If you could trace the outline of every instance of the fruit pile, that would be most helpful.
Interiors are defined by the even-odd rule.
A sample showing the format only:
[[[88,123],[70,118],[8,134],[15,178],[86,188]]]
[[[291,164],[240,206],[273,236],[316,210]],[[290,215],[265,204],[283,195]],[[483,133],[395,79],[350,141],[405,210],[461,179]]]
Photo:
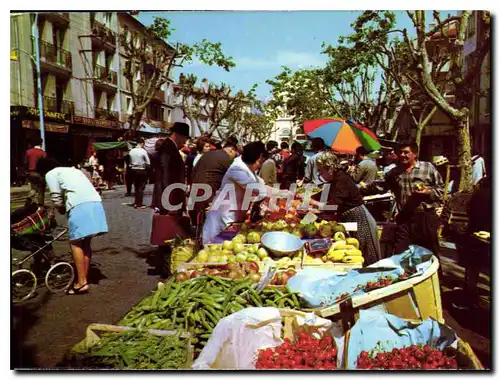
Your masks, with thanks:
[[[260,246],[260,234],[256,232],[251,232],[247,235],[241,234],[236,235],[232,240],[225,241],[221,244],[210,244],[201,249],[192,261],[199,263],[226,263],[252,261],[256,262],[273,260],[268,255],[268,253],[266,249]]]
[[[319,264],[331,262],[356,263],[363,263],[364,259],[362,253],[359,249],[359,241],[355,238],[346,238],[344,233],[340,232],[337,232],[334,237],[334,242],[326,254],[322,253],[308,253],[305,260],[305,264]]]
[[[337,368],[337,351],[333,344],[333,340],[331,335],[321,339],[317,339],[313,336],[304,332],[300,332],[298,340],[293,344],[288,338],[284,338],[284,343],[277,347],[273,348],[268,348],[259,350],[256,361],[256,369],[303,369],[326,370],[332,370]]]
[[[412,369],[457,369],[458,365],[455,358],[447,356],[441,350],[433,349],[426,345],[422,346],[413,345],[409,347],[399,349],[395,348],[390,352],[379,352],[371,355],[366,351],[361,352],[357,360],[357,369],[387,369],[391,370]]]
[[[276,272],[271,281],[270,284],[271,285],[283,286],[287,284],[288,280],[292,277],[296,275],[296,271],[291,268],[285,271],[280,271]]]
[[[175,272],[178,266],[187,262],[193,257],[194,251],[194,242],[190,239],[182,241],[177,241],[172,250],[170,265],[170,269],[171,273]]]
[[[387,276],[378,278],[378,280],[376,281],[368,281],[365,285],[361,285],[355,290],[361,289],[365,291],[366,292],[377,289],[385,287],[404,280],[408,277],[405,272],[404,273],[397,277],[393,277]]]
[[[251,262],[237,263],[229,263],[225,265],[221,265],[210,267],[206,267],[194,270],[190,273],[184,272],[178,272],[175,276],[175,282],[181,282],[186,281],[189,279],[196,278],[205,275],[228,278],[235,280],[238,279],[248,278],[255,282],[259,282],[261,278],[259,271],[258,263],[250,261]]]

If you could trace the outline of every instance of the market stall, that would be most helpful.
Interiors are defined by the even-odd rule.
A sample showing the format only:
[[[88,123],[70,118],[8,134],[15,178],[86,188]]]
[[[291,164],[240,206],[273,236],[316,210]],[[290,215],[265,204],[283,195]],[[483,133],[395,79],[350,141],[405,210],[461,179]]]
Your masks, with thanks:
[[[171,242],[174,246],[171,268],[174,275],[126,314],[116,327],[106,327],[102,335],[89,330],[85,339],[74,350],[84,365],[111,368],[225,369],[457,369],[482,369],[481,365],[468,345],[444,324],[437,271],[440,264],[430,251],[413,245],[409,250],[366,267],[355,235],[359,225],[325,220],[311,210],[301,211],[294,202],[293,209],[284,210],[281,205],[276,209],[263,205],[261,219],[230,225],[208,244],[197,251],[193,241],[179,239]],[[363,339],[363,328],[376,320],[381,333],[392,337],[394,325],[408,330],[407,338],[399,338],[378,347],[372,339]],[[402,355],[408,358],[395,364],[391,360]],[[390,361],[381,361],[379,353],[391,357]],[[156,352],[149,346],[160,347]]]

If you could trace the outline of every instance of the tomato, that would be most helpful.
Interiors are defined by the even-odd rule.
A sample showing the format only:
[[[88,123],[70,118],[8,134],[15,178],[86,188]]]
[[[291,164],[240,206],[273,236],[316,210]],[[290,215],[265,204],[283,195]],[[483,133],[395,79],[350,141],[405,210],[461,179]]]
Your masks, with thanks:
[[[361,351],[360,356],[361,358],[365,358],[364,359],[369,357],[369,355],[367,351]]]

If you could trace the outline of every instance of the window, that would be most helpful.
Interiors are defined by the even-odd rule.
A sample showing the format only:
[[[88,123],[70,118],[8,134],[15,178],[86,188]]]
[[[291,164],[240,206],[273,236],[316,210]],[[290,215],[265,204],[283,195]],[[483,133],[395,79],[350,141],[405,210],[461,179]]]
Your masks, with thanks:
[[[163,121],[164,119],[164,111],[163,107],[153,104],[151,104],[150,113],[151,111],[151,118],[154,120]]]
[[[132,101],[131,97],[128,97],[127,95],[126,100],[126,113],[128,114],[132,114]]]

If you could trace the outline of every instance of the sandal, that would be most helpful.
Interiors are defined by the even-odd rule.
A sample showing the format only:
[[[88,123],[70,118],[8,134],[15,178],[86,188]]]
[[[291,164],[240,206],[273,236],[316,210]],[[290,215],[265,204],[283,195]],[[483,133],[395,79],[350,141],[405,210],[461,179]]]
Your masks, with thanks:
[[[66,293],[66,294],[71,295],[75,295],[88,294],[89,292],[89,290],[88,283],[86,283],[80,287],[76,288],[73,284],[72,286]],[[84,289],[82,289],[86,287],[88,288]]]

